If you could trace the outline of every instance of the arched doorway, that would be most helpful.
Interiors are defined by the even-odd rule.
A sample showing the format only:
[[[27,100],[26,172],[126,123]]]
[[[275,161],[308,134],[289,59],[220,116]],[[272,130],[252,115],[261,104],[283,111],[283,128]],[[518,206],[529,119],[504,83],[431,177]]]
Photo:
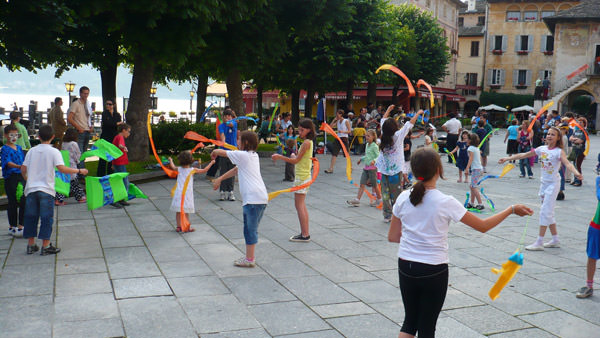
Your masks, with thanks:
[[[586,117],[589,121],[595,119],[596,115],[597,107],[597,103],[593,95],[589,92],[587,90],[577,89],[567,95],[567,96],[563,102],[563,113],[568,112],[572,112]]]
[[[479,102],[475,101],[471,100],[473,101],[467,101],[464,106],[464,110],[465,116],[471,116],[476,112],[480,105]]]

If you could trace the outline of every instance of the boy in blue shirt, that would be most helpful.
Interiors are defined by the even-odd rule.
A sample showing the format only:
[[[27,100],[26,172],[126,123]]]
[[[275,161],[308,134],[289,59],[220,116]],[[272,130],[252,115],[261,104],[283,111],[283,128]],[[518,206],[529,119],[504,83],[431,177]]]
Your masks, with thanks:
[[[220,140],[226,143],[237,147],[238,132],[236,120],[234,122],[235,115],[233,110],[229,108],[223,112],[223,123],[219,125]],[[226,200],[235,201],[235,197],[233,192],[234,182],[234,177],[221,181],[220,190],[220,200],[222,201]],[[219,165],[220,175],[223,175],[233,168],[235,167],[229,159],[228,157],[219,157]],[[222,147],[220,148],[227,150],[226,148]]]
[[[4,128],[4,134],[6,138],[6,143],[1,149],[0,154],[2,173],[4,180],[4,186],[8,201],[7,213],[9,222],[9,234],[18,237],[23,237],[23,231],[25,204],[25,197],[21,196],[20,201],[17,201],[17,188],[20,183],[24,188],[26,183],[21,174],[21,166],[23,163],[25,155],[21,146],[16,144],[20,136],[16,125],[10,124]]]

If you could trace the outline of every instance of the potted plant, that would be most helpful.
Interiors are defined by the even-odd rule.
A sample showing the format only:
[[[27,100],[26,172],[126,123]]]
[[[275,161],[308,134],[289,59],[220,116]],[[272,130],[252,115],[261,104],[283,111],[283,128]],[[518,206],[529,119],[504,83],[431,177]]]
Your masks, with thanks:
[[[542,52],[544,53],[544,55],[550,56],[548,55],[553,55],[553,51],[546,51]]]
[[[521,50],[517,51],[517,54],[520,55],[527,55],[528,53],[528,51],[526,50]]]
[[[490,85],[490,88],[493,89],[500,89],[501,87],[501,85],[499,84],[494,84]]]
[[[170,111],[169,113],[169,117],[174,118],[178,117],[177,116],[177,113],[173,111]]]
[[[492,54],[497,55],[502,55],[503,51],[499,49],[494,49],[493,51],[492,49]]]
[[[524,83],[520,83],[516,85],[516,88],[519,89],[526,89],[527,87],[528,86]]]

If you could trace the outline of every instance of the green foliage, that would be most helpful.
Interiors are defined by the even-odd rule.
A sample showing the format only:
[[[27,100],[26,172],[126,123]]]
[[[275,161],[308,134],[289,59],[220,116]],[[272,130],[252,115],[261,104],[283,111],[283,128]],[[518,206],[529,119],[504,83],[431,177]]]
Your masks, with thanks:
[[[574,113],[585,115],[589,114],[591,102],[590,97],[586,95],[581,95],[583,96],[579,96],[574,99],[572,104],[571,109]]]
[[[512,108],[527,105],[533,106],[534,99],[533,95],[526,95],[509,93],[505,93],[489,92],[483,91],[480,96],[480,105],[485,106],[490,104],[494,104],[503,107],[508,107]]]
[[[177,117],[177,113],[173,111],[170,111],[169,113],[169,117],[173,118]]]
[[[184,119],[177,120],[179,121],[163,123],[152,125],[152,133],[154,143],[158,152],[162,154],[176,154],[183,150],[191,150],[197,143],[197,142],[184,139],[185,132],[193,131],[208,138],[213,139],[215,138],[215,124],[201,124],[191,123]]]

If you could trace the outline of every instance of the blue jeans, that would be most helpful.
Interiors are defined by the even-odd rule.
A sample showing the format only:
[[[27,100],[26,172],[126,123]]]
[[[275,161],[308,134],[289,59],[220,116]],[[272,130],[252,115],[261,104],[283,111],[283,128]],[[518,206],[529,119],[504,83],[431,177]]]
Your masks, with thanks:
[[[267,204],[247,204],[243,206],[244,231],[244,236],[246,245],[253,245],[257,243],[258,239],[257,229]]]
[[[533,176],[533,173],[530,164],[529,158],[525,158],[527,159],[521,159],[519,160],[519,164],[521,176],[525,176],[525,166],[527,169],[527,175],[531,177]],[[522,153],[529,152],[531,148],[527,146],[527,147],[520,145],[519,144],[518,149],[519,153]]]
[[[27,194],[26,203],[24,221],[24,238],[32,238],[37,236],[39,239],[46,240],[50,239],[52,232],[54,200],[54,196],[41,191],[37,191]],[[40,227],[38,236],[38,219],[41,219]]]
[[[79,134],[78,136],[77,143],[79,148],[81,152],[82,153],[86,151],[89,144],[90,137],[90,133],[89,131],[85,131],[85,132]],[[84,164],[83,161],[79,163],[78,167],[80,168],[84,168]]]
[[[113,169],[115,173],[126,172],[127,172],[126,165],[114,165],[113,163]],[[125,190],[128,191],[129,185],[128,176],[126,176],[123,180],[125,186]]]
[[[566,169],[564,165],[562,163],[559,171],[560,177],[560,191],[564,191],[565,189],[565,173]]]

